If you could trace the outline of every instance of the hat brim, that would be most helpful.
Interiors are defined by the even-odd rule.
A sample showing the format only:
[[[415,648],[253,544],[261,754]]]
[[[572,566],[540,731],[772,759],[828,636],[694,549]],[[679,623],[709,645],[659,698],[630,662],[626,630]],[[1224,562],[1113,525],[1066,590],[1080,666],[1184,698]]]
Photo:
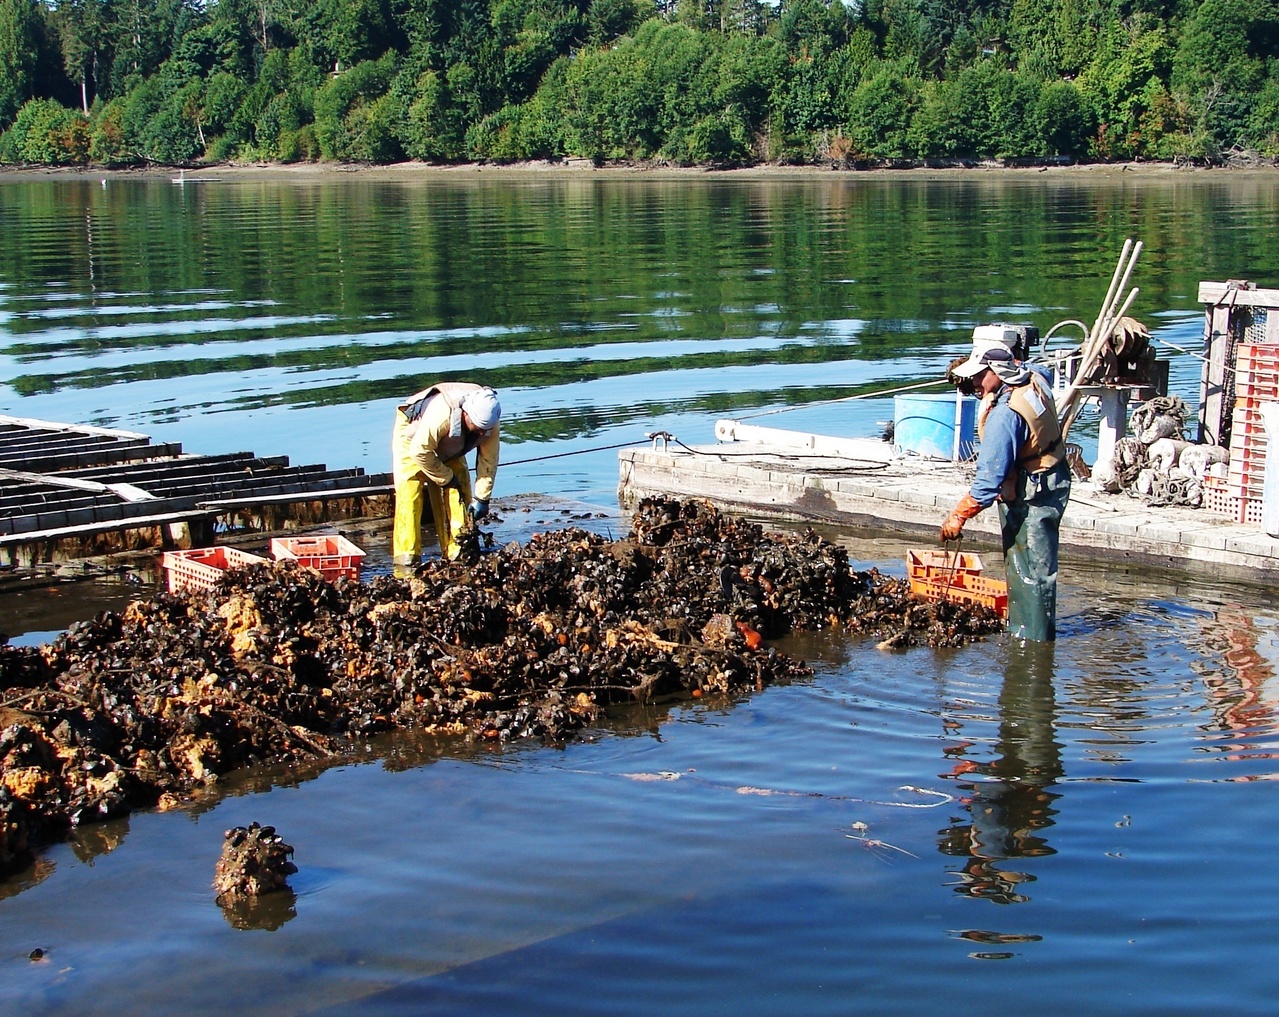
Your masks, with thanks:
[[[983,371],[989,368],[989,365],[978,359],[971,357],[958,366],[951,370],[951,374],[956,377],[965,379],[975,377]]]

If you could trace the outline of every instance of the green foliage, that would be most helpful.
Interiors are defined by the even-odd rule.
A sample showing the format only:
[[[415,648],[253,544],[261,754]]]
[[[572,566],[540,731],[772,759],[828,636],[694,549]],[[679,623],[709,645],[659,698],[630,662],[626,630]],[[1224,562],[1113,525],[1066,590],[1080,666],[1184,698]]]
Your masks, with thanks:
[[[685,164],[705,164],[722,167],[739,165],[749,160],[748,129],[741,115],[727,111],[707,116],[698,121],[688,132],[682,134],[668,146],[668,155]]]
[[[1008,39],[1011,51],[1021,70],[1046,79],[1077,75],[1090,63],[1098,44],[1098,29],[1093,17],[1099,8],[1088,0],[1013,0],[1008,21]]]
[[[649,7],[651,13],[651,4],[645,5],[636,0],[591,0],[586,19],[589,42],[593,45],[602,45],[631,32],[645,19],[645,6]]]
[[[908,73],[910,60],[883,64],[857,86],[849,101],[847,134],[858,154],[881,159],[900,159],[916,153],[910,137],[911,119],[921,103],[921,80]]]
[[[409,157],[425,161],[455,161],[463,157],[464,120],[455,104],[447,81],[434,71],[426,71],[416,82],[416,98],[410,103],[405,120],[401,126],[400,143]]]
[[[700,161],[692,154],[704,150],[722,151],[727,162],[745,159],[749,139],[767,123],[770,97],[776,94],[786,58],[777,40],[767,37],[699,32],[684,25],[650,21],[610,50],[584,52],[571,62],[557,91],[563,91],[563,137],[567,153],[598,159],[645,159],[659,156],[681,162]]]
[[[1249,144],[1255,137],[1265,137],[1266,131],[1254,117],[1258,99],[1267,78],[1267,63],[1279,59],[1279,6],[1270,0],[1204,0],[1185,22],[1176,51],[1171,78],[1173,88],[1181,95],[1189,96],[1195,124],[1192,134],[1206,142],[1210,150]]]
[[[1039,132],[1035,114],[1041,91],[1036,79],[1009,70],[1000,60],[988,59],[967,67],[952,80],[939,83],[926,83],[921,93],[921,102],[907,132],[906,150],[920,156],[993,158],[1020,157],[1039,154]]]
[[[37,36],[38,24],[38,12],[35,0],[0,0],[0,125],[7,125],[13,120],[19,109],[31,95],[36,76],[38,52]]]
[[[729,165],[760,157],[784,161],[1021,157],[1215,159],[1236,146],[1272,153],[1279,144],[1276,116],[1279,73],[1279,0],[680,0],[158,0],[0,0],[0,128],[33,98],[92,108],[87,158],[110,164],[141,160],[182,163],[202,158],[498,160],[577,156]],[[81,159],[77,126],[49,157]],[[5,143],[11,158],[20,146],[16,134]]]
[[[535,91],[544,73],[559,56],[575,48],[586,37],[588,30],[587,20],[574,5],[563,0],[494,0],[492,19],[496,38],[502,48],[501,65],[501,84],[503,93],[511,103],[521,102]]]
[[[95,104],[92,120],[89,155],[93,162],[108,166],[115,166],[135,162],[137,158],[130,154],[125,133],[124,120],[125,98],[118,98],[106,103]]]
[[[468,158],[506,162],[536,159],[558,159],[566,153],[564,144],[562,111],[564,95],[564,82],[568,61],[562,59],[548,74],[537,94],[527,102],[518,106],[508,106],[486,118],[466,132],[466,154]]]
[[[1093,115],[1076,86],[1070,81],[1054,81],[1047,84],[1039,94],[1035,110],[1035,119],[1041,146],[1038,154],[1054,156],[1059,155],[1081,157],[1086,153],[1088,142],[1094,130]]]
[[[361,62],[333,78],[315,92],[315,135],[322,158],[334,160],[384,161],[401,148],[396,133],[395,105],[385,97],[395,71],[395,54],[388,53],[380,59]]]
[[[90,129],[88,119],[78,111],[70,110],[55,101],[46,99],[32,99],[24,104],[0,143],[0,156],[7,162],[32,163],[54,165],[74,165],[87,163],[90,147]]]
[[[1115,26],[1090,65],[1076,82],[1081,93],[1091,106],[1099,126],[1093,145],[1095,153],[1104,159],[1127,158],[1147,155],[1151,140],[1142,134],[1142,122],[1166,81],[1172,56],[1167,29],[1161,24],[1150,28],[1134,25],[1129,27]]]
[[[1257,96],[1247,123],[1247,142],[1262,155],[1268,157],[1279,156],[1279,79],[1272,77],[1267,79]]]
[[[146,161],[175,165],[186,165],[204,153],[199,113],[202,84],[198,78],[183,78],[180,68],[171,68],[169,73],[161,73],[146,79],[125,97],[121,120],[127,148]]]

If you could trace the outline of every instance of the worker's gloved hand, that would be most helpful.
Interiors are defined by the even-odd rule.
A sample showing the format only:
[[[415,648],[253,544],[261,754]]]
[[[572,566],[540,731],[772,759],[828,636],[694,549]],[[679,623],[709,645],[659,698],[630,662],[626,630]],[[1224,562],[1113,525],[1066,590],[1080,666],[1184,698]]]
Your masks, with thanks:
[[[966,493],[947,517],[941,527],[940,535],[943,542],[959,539],[965,522],[978,514],[982,510],[982,506],[973,498],[970,493]]]
[[[469,510],[472,518],[477,520],[484,518],[488,515],[489,507],[489,501],[477,499],[470,503]]]

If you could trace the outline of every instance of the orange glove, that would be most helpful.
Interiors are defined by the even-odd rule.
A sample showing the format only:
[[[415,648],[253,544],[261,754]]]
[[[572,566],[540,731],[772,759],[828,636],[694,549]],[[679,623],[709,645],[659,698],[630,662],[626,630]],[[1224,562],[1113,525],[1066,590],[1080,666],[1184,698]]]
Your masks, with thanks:
[[[947,517],[941,527],[941,540],[944,542],[958,539],[961,535],[964,523],[982,511],[982,507],[969,493],[965,493],[956,506]]]

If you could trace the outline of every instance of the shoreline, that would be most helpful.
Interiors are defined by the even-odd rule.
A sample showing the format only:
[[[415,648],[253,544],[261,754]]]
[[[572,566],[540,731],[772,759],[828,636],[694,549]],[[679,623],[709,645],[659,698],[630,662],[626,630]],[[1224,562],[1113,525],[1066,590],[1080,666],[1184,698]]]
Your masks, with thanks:
[[[39,179],[167,179],[174,183],[196,183],[227,179],[266,179],[325,180],[343,177],[359,177],[391,182],[407,182],[425,179],[470,179],[495,177],[500,179],[607,178],[748,180],[885,179],[915,180],[1040,179],[1057,181],[1140,180],[1201,180],[1205,178],[1279,178],[1279,166],[1208,167],[1142,162],[1015,166],[976,164],[936,167],[837,168],[830,166],[789,166],[766,164],[736,168],[690,167],[650,164],[607,164],[599,167],[585,157],[553,161],[540,160],[505,164],[489,163],[440,164],[412,161],[388,164],[318,163],[223,163],[184,167],[124,167],[0,166],[0,182]]]

